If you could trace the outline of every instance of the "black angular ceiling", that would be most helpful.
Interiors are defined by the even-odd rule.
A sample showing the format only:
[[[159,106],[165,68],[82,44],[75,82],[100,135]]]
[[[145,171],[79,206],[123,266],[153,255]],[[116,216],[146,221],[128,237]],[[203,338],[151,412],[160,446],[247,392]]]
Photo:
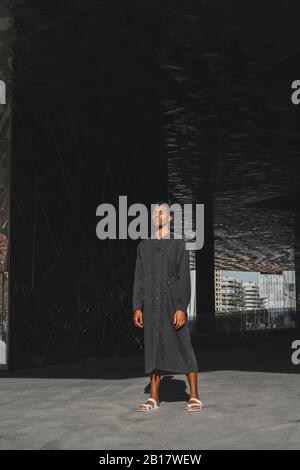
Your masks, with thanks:
[[[121,76],[128,90],[147,93],[149,86],[159,89],[165,117],[164,130],[169,169],[169,195],[172,202],[210,202],[214,211],[215,268],[261,271],[272,273],[294,268],[294,253],[299,222],[296,202],[299,197],[298,161],[300,144],[299,131],[299,109],[291,103],[291,81],[300,78],[299,19],[300,6],[298,1],[259,2],[254,0],[168,1],[43,1],[15,1],[8,2],[20,33],[15,43],[16,53],[20,59],[15,65],[15,83],[28,87],[28,94],[33,88],[44,91],[40,94],[50,107],[52,100],[70,103],[79,119],[84,119],[96,94],[102,98],[104,115],[113,121],[107,89],[114,87],[114,97],[124,98],[118,86]]]
[[[297,23],[300,12],[300,5],[296,2],[275,1],[269,9],[266,2],[209,1],[200,3],[189,12],[168,20],[167,34],[168,40],[160,55],[162,65],[168,77],[164,92],[165,111],[168,119],[165,129],[169,155],[169,190],[174,201],[201,202],[212,205],[214,218],[215,267],[220,269],[261,271],[275,273],[285,269],[294,269],[294,253],[299,221],[297,206],[299,198],[299,155],[300,145],[299,124],[300,108],[291,104],[291,82],[300,77],[299,29]]]

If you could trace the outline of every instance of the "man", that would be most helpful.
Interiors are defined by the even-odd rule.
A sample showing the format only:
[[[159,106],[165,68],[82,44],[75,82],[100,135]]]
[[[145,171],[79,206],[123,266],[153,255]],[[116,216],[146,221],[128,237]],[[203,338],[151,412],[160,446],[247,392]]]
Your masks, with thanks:
[[[197,378],[198,366],[191,342],[187,318],[187,309],[190,302],[191,290],[188,252],[185,250],[185,240],[172,238],[169,227],[173,217],[169,213],[169,204],[163,201],[155,203],[152,214],[153,223],[156,228],[154,237],[143,240],[138,245],[134,279],[133,298],[134,325],[144,329],[145,372],[150,374],[151,395],[145,403],[141,404],[138,411],[150,411],[160,407],[159,394],[160,377],[163,372],[172,373],[185,373],[189,382],[190,392],[190,398],[186,407],[186,411],[197,411],[202,409],[203,404],[200,400],[197,388]]]

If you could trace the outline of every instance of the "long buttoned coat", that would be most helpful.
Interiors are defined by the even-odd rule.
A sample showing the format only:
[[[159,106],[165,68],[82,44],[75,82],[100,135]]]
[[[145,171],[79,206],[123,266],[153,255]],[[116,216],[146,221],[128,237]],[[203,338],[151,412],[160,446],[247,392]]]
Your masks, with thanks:
[[[145,373],[149,373],[155,369],[169,373],[179,373],[198,372],[198,366],[191,342],[188,322],[187,309],[190,302],[191,292],[191,287],[188,252],[185,247],[185,240],[172,238],[172,234],[159,239],[153,238],[144,239],[138,244],[133,289],[133,312],[137,309],[142,310],[143,314]],[[178,309],[186,312],[186,320],[184,325],[176,330],[174,323],[174,314]]]

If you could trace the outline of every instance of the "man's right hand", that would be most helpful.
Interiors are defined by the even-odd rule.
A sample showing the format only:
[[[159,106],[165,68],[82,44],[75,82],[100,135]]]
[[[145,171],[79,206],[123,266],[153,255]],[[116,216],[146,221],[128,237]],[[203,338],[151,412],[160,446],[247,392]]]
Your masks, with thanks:
[[[140,327],[138,328],[143,328],[143,314],[141,310],[135,310],[134,315],[134,322],[135,326]]]

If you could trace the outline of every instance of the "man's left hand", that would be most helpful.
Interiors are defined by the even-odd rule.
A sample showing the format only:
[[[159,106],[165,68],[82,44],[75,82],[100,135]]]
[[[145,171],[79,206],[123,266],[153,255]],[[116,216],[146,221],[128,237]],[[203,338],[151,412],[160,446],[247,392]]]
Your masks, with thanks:
[[[174,315],[174,319],[173,322],[175,326],[175,329],[179,329],[180,328],[185,324],[186,318],[186,313],[184,312],[185,311],[177,310]]]

